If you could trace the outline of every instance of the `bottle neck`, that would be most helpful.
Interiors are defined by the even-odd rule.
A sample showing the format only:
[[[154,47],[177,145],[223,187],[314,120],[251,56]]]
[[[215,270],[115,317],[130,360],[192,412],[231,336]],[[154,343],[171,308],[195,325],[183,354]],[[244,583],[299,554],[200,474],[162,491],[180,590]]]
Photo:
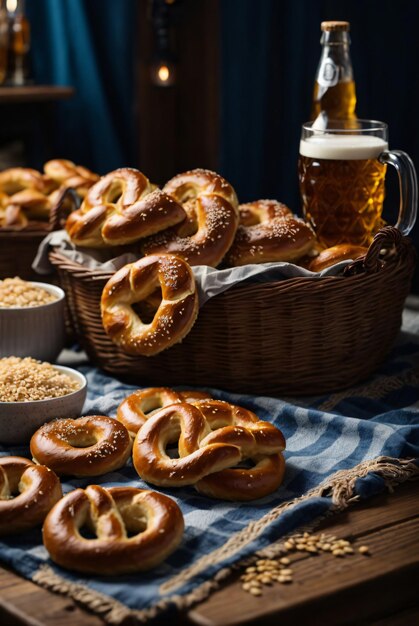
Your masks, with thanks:
[[[337,73],[336,79],[340,82],[353,80],[353,73],[352,64],[350,56],[350,37],[348,31],[324,31],[321,38],[322,50],[318,71],[318,76],[324,76],[327,83],[327,75],[331,72],[331,68],[334,66]]]

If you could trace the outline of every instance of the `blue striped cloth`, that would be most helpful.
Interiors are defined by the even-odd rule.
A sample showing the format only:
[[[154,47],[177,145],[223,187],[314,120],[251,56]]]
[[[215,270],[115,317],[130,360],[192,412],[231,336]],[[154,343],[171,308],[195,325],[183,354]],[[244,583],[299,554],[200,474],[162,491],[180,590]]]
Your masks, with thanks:
[[[235,503],[212,500],[197,493],[192,487],[160,490],[175,499],[184,514],[186,530],[181,546],[162,565],[147,573],[107,578],[83,576],[66,571],[54,565],[43,547],[39,529],[14,537],[3,538],[0,544],[0,559],[25,577],[32,578],[42,565],[46,564],[67,581],[78,583],[112,598],[133,610],[149,609],[166,597],[168,607],[176,603],[176,597],[188,594],[213,577],[216,572],[250,555],[301,525],[308,524],[331,508],[330,498],[316,496],[298,504],[267,525],[250,541],[239,544],[228,553],[223,554],[222,549],[231,538],[245,529],[253,521],[260,519],[280,503],[299,497],[318,485],[336,471],[351,468],[364,461],[382,455],[400,458],[419,458],[419,341],[413,335],[404,333],[380,371],[367,382],[345,392],[319,397],[294,400],[231,394],[215,389],[209,390],[215,398],[226,400],[253,410],[262,419],[271,421],[283,431],[287,441],[285,478],[282,487],[274,494],[252,503]],[[80,369],[87,375],[89,391],[84,413],[115,415],[117,405],[135,388],[116,381],[94,368],[84,365]],[[122,470],[94,479],[66,479],[63,485],[64,492],[93,482],[109,486],[128,485],[146,488],[129,462]],[[365,497],[384,489],[383,480],[371,474],[357,482],[357,492]],[[0,454],[30,455],[27,447],[2,448]],[[214,555],[214,560],[204,567],[193,568],[206,555]],[[190,572],[189,577],[184,577],[185,570]]]

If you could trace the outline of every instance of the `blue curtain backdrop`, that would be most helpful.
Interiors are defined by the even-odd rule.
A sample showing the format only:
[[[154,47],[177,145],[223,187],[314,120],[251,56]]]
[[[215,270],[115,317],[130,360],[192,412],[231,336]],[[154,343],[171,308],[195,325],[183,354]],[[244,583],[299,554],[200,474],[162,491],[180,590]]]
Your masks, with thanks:
[[[134,79],[136,11],[136,0],[31,0],[25,4],[31,25],[32,35],[31,59],[33,76],[37,84],[73,85],[77,94],[70,100],[58,103],[56,107],[54,156],[66,157],[102,173],[124,165],[135,165],[134,104]]]

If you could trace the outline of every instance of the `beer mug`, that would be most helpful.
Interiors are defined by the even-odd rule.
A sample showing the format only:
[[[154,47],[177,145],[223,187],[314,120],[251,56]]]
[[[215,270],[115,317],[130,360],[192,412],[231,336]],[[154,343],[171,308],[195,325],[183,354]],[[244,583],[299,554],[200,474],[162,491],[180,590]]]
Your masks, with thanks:
[[[304,217],[313,227],[321,244],[328,247],[341,243],[349,243],[365,246],[369,245],[374,235],[384,223],[382,215],[385,192],[385,177],[387,164],[394,166],[398,174],[400,193],[400,207],[396,226],[405,236],[412,229],[416,218],[418,193],[417,178],[413,163],[407,154],[398,150],[388,151],[388,124],[372,120],[356,120],[347,125],[341,120],[324,120],[320,115],[315,122],[303,124],[300,144],[299,179]]]

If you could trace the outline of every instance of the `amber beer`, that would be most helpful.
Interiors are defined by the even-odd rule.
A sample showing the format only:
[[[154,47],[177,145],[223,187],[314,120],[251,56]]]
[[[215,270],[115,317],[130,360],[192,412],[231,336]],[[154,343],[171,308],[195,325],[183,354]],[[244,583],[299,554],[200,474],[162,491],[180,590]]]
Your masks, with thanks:
[[[319,121],[307,123],[303,127],[300,145],[299,177],[303,214],[315,231],[320,242],[327,247],[342,243],[369,246],[374,235],[384,223],[382,217],[385,188],[385,178],[387,163],[395,166],[398,173],[401,193],[400,212],[396,226],[406,235],[411,229],[416,219],[417,191],[417,179],[412,161],[404,151],[388,151],[387,124],[369,120],[356,120],[356,128],[350,128],[339,120],[328,122],[327,128],[322,128]]]
[[[311,223],[321,243],[328,247],[340,243],[348,242],[359,245],[369,245],[374,234],[382,225],[382,213],[385,190],[384,186],[386,165],[379,162],[378,156],[389,147],[384,140],[377,137],[357,136],[313,137],[301,141],[300,150],[299,178],[305,218]]]

